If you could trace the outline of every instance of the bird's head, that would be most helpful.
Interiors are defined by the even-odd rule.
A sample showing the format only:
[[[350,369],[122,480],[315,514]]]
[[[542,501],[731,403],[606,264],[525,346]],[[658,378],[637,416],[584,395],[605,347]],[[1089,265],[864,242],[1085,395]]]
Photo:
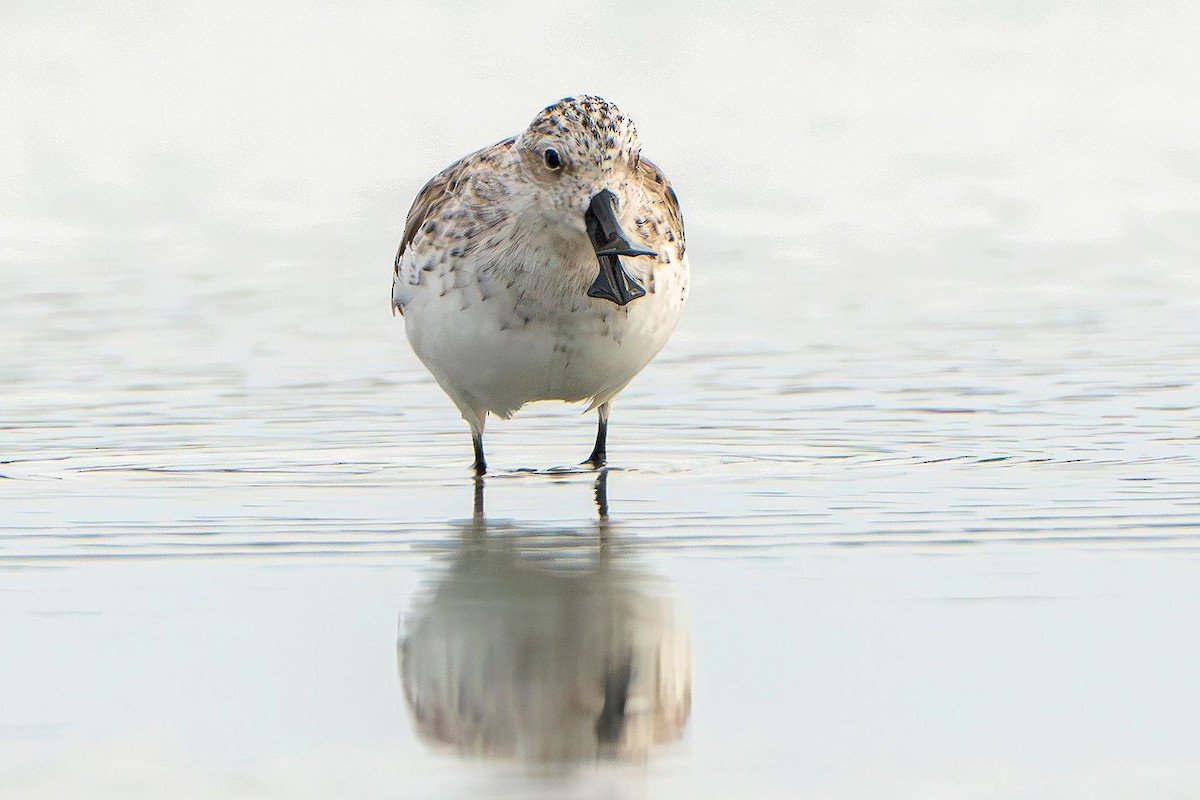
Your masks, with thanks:
[[[656,252],[628,235],[621,221],[623,205],[631,203],[639,167],[640,145],[635,124],[614,104],[595,96],[584,96],[565,98],[541,111],[516,141],[522,168],[536,189],[532,202],[548,226],[561,227],[567,237],[587,236],[600,265],[599,275],[587,294],[622,305],[644,295],[646,289],[621,266],[620,257],[655,256]]]

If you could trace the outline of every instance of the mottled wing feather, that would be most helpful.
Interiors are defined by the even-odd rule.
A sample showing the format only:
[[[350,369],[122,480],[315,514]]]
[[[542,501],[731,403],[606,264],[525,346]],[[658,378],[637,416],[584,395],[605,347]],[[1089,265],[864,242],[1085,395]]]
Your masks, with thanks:
[[[511,144],[516,138],[512,137],[487,148],[481,149],[462,158],[445,168],[426,183],[418,193],[408,213],[403,236],[394,261],[393,280],[393,308],[403,313],[403,307],[395,302],[395,291],[396,283],[405,279],[400,273],[404,254],[428,220],[438,218],[446,205],[458,196],[460,186],[483,155]]]
[[[395,267],[398,272],[401,259],[408,245],[412,243],[421,227],[430,217],[435,216],[453,195],[453,190],[472,157],[468,156],[454,163],[428,181],[418,193],[408,214],[402,240],[396,258]]]
[[[683,220],[677,196],[662,170],[647,159],[640,158],[640,169],[643,174],[643,185],[647,193],[655,203],[666,216],[668,228],[678,235],[679,253],[681,258],[685,252],[685,236]]]

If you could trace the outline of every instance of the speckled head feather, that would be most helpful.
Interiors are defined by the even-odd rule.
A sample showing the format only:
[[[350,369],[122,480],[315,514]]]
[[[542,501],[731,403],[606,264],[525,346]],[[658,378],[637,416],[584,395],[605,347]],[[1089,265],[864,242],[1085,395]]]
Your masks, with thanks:
[[[635,125],[615,104],[596,96],[585,95],[577,97],[567,97],[541,111],[518,140],[520,147],[541,157],[547,147],[553,147],[562,158],[566,166],[592,165],[606,171],[618,166],[637,167],[641,147]]]

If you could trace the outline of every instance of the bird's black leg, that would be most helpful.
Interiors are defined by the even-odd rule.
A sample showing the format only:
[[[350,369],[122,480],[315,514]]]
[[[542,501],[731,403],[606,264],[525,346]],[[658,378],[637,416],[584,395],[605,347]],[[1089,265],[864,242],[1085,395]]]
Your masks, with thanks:
[[[476,475],[482,475],[486,473],[487,469],[483,446],[483,440],[482,431],[472,429],[472,438],[475,458],[473,466]]]
[[[598,415],[599,419],[596,439],[594,448],[586,463],[597,469],[604,466],[606,462],[606,447],[607,427],[610,408],[610,404],[607,402],[600,405],[598,409]]]

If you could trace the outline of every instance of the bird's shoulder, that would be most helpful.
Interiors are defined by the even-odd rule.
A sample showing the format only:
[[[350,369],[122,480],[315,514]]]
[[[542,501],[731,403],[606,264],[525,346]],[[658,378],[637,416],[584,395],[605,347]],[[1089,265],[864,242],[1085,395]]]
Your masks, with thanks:
[[[638,168],[638,176],[643,190],[649,201],[652,213],[646,223],[649,228],[645,233],[657,240],[661,237],[678,246],[678,257],[682,258],[685,252],[685,232],[683,218],[678,198],[663,170],[647,159],[640,158]]]
[[[396,258],[397,270],[407,248],[411,246],[424,228],[435,234],[438,223],[458,209],[471,209],[496,200],[495,193],[503,183],[496,179],[497,173],[509,163],[515,136],[465,156],[444,169],[428,181],[418,193],[408,213],[403,236]]]
[[[414,288],[425,283],[427,272],[439,270],[470,256],[480,245],[483,231],[496,229],[509,215],[506,201],[511,191],[510,178],[515,161],[513,137],[465,156],[444,169],[427,182],[418,193],[408,213],[402,238],[394,260],[392,290],[392,307],[401,312],[413,296]]]

